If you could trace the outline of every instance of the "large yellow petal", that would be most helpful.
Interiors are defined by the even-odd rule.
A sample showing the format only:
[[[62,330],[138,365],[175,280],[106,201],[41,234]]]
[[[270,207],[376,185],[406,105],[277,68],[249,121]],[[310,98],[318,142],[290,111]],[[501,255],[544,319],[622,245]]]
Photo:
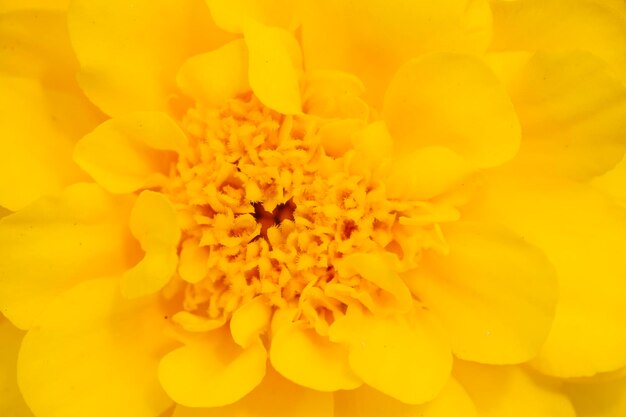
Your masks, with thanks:
[[[71,40],[81,66],[79,81],[89,98],[106,113],[113,116],[139,110],[164,110],[168,108],[168,100],[175,91],[175,75],[181,64],[190,56],[216,48],[230,38],[214,26],[203,0],[158,1],[142,0],[130,2],[122,0],[74,0],[71,5],[68,16]]]
[[[447,381],[452,365],[452,359],[447,342],[438,329],[425,313],[420,313],[404,316],[377,317],[350,307],[346,316],[335,321],[330,327],[329,336],[332,341],[344,343],[349,346],[349,362],[354,373],[370,386],[396,399],[409,404],[420,404],[431,400],[436,397]]]
[[[558,382],[539,375],[533,374],[521,367],[511,366],[488,366],[475,364],[467,362],[458,362],[455,366],[454,375],[463,385],[474,402],[481,417],[576,417],[576,412]]]
[[[457,357],[478,362],[497,364],[521,363],[534,357],[539,351],[548,334],[553,320],[557,297],[557,284],[554,269],[540,250],[526,242],[524,238],[513,233],[502,227],[487,223],[458,223],[444,227],[443,232],[451,251],[446,255],[435,253],[426,254],[422,266],[410,277],[409,282],[418,298],[438,317],[449,332],[453,351]]]
[[[121,280],[121,291],[125,297],[133,298],[151,294],[159,290],[169,282],[176,270],[178,262],[178,245],[181,233],[177,223],[177,216],[175,208],[165,196],[156,192],[145,190],[137,198],[130,215],[129,225],[133,236],[137,239],[145,253],[144,258],[132,268],[123,274]]]
[[[160,112],[138,112],[108,120],[80,140],[76,145],[74,152],[74,160],[102,186],[109,191],[115,193],[129,193],[145,187],[161,184],[169,173],[171,164],[178,153],[182,152],[187,140],[185,134],[169,116]]]
[[[357,1],[307,0],[302,14],[303,22],[302,28],[303,48],[308,69],[331,69],[340,70],[357,75],[365,83],[368,100],[380,109],[383,94],[392,76],[404,62],[419,55],[432,52],[444,51],[476,53],[485,50],[490,40],[491,18],[488,1],[484,0],[395,1],[384,2],[372,0]]]
[[[344,346],[332,342],[316,333],[314,329],[310,328],[303,322],[296,322],[283,327],[272,337],[270,355],[272,366],[283,376],[299,385],[321,391],[336,391],[342,389],[352,389],[361,385],[361,381],[351,370],[348,361],[348,349]]]
[[[206,335],[206,339],[194,341],[167,354],[161,361],[159,367],[159,379],[165,390],[176,403],[190,407],[219,407],[234,403],[239,400],[261,383],[266,371],[267,354],[263,344],[259,341],[245,348],[241,347],[233,342],[227,329],[223,328]]]
[[[257,22],[251,21],[244,27],[244,37],[249,53],[249,60],[248,77],[251,88],[261,102],[272,109],[284,114],[295,114],[301,112],[300,75],[302,62],[300,46],[294,36],[283,29],[266,26]]]
[[[534,51],[538,50],[556,52],[576,50],[589,51],[607,61],[622,80],[626,82],[626,14],[620,13],[611,7],[607,1],[589,0],[524,0],[518,1],[492,0],[491,4],[493,12],[493,40],[490,50],[495,51]]]
[[[246,23],[250,20],[254,20],[270,26],[278,27],[289,30],[295,29],[299,21],[298,16],[300,1],[286,0],[205,0],[210,9],[213,18],[218,26],[226,31],[238,33],[243,32]]]
[[[526,240],[542,249],[556,269],[560,288],[555,320],[549,336],[539,355],[532,363],[541,371],[557,377],[581,377],[615,370],[626,365],[626,305],[623,301],[623,278],[626,274],[626,211],[614,205],[611,199],[590,187],[562,180],[556,180],[526,172],[512,173],[498,172],[484,190],[482,198],[475,200],[475,207],[467,209],[466,216],[474,216],[504,223]]]
[[[156,298],[147,298],[137,302],[131,302],[120,297],[118,280],[109,278],[89,281],[77,286],[56,298],[45,311],[44,317],[36,328],[31,329],[23,341],[18,362],[18,381],[27,403],[38,417],[111,417],[155,417],[171,406],[171,401],[160,387],[157,377],[158,359],[172,348],[171,341],[162,334],[165,323]]]
[[[72,149],[76,141],[100,122],[100,116],[84,99],[64,92],[44,89],[39,82],[31,79],[0,76],[0,166],[0,204],[12,210],[19,210],[41,196],[59,191],[66,185],[85,179],[85,175],[71,159]]]
[[[402,403],[369,387],[365,386],[355,390],[336,392],[335,397],[335,417],[417,417],[476,417],[477,413],[474,405],[462,386],[451,378],[434,400],[422,405],[410,405]]]
[[[619,163],[612,169],[604,174],[593,179],[590,184],[608,194],[614,199],[616,203],[626,208],[626,154]]]
[[[484,62],[477,58],[469,55],[443,53],[428,55],[408,62],[396,73],[385,95],[383,114],[399,151],[413,151],[428,146],[441,146],[449,148],[465,158],[473,165],[480,168],[496,166],[512,158],[518,150],[520,139],[520,127],[512,103],[497,78]]]
[[[24,329],[31,327],[50,300],[67,288],[83,280],[100,277],[122,272],[133,262],[136,250],[128,233],[127,220],[130,209],[127,200],[115,199],[94,184],[77,184],[66,189],[61,195],[41,199],[26,208],[0,220],[0,310],[17,326]]]
[[[522,126],[523,140],[516,161],[526,169],[562,175],[577,179],[587,179],[607,171],[619,162],[626,148],[626,87],[614,77],[609,67],[600,59],[586,52],[537,53],[529,59],[520,61],[513,66],[515,74],[510,76],[506,85]],[[491,62],[511,61],[511,54],[493,54]]]
[[[569,384],[566,388],[568,394],[577,412],[577,417],[623,417],[626,413],[626,378],[592,383],[575,383]]]
[[[0,12],[19,10],[35,9],[44,10],[66,10],[71,0],[3,0],[0,4]]]
[[[185,94],[208,106],[217,107],[221,105],[228,99],[234,98],[249,91],[248,72],[248,52],[245,42],[241,39],[237,39],[215,50],[189,58],[182,66],[177,75],[177,84]]]
[[[19,417],[33,417],[32,413],[25,403],[19,390],[17,383],[17,361],[19,349],[24,333],[15,328],[9,321],[0,315],[0,355],[0,415],[4,416]]]
[[[333,410],[333,394],[315,391],[294,384],[281,376],[269,367],[267,374],[260,385],[249,394],[237,402],[229,406],[205,409],[199,408],[190,408],[178,406],[173,417],[334,417]]]

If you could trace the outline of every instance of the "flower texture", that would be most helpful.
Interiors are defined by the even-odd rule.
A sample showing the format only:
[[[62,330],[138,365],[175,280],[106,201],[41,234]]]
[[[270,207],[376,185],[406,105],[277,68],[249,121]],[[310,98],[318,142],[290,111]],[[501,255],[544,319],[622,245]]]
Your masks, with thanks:
[[[0,6],[0,206],[0,336],[0,415],[47,417],[301,417],[622,416],[625,405],[626,314],[623,292],[626,273],[626,86],[626,5],[621,0],[441,0],[437,1],[137,0],[10,1]]]

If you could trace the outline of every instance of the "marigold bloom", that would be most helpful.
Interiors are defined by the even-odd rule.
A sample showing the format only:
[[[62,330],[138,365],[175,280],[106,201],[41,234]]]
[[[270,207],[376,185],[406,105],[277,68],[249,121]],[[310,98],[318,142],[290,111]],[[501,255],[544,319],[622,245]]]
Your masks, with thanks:
[[[625,154],[626,136],[626,6],[618,0],[444,0],[438,1],[228,0],[58,1],[7,1],[0,9],[0,138],[0,293],[0,336],[9,342],[0,351],[0,414],[43,417],[380,416],[617,416],[623,406],[612,393],[603,411],[591,405],[604,385],[613,393],[622,392],[626,355],[626,306],[621,298],[626,270]]]

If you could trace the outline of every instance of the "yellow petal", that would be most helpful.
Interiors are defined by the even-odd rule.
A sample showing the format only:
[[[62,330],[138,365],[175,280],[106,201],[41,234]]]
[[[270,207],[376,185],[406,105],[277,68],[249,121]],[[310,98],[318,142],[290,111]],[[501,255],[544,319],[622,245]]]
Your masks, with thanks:
[[[476,167],[490,167],[498,165],[512,158],[518,150],[520,139],[520,127],[513,107],[503,87],[485,63],[473,56],[447,53],[429,55],[408,62],[396,73],[386,93],[383,114],[399,151],[414,150],[427,146],[443,146],[449,148],[465,158]]]
[[[262,381],[266,370],[266,350],[260,342],[255,343],[244,349],[234,343],[226,330],[222,329],[208,334],[206,340],[197,341],[168,353],[161,361],[159,367],[159,379],[166,392],[176,403],[190,407],[218,407],[230,404],[239,400],[251,391]]]
[[[523,171],[515,175],[500,172],[490,182],[481,200],[475,200],[474,211],[466,214],[504,223],[530,243],[542,249],[556,269],[559,282],[559,298],[555,320],[548,338],[534,364],[541,371],[557,377],[576,377],[589,376],[599,372],[610,372],[626,365],[626,306],[623,301],[623,278],[626,274],[626,211],[616,206],[609,198],[590,187],[563,180],[556,180]]]
[[[624,16],[615,10],[605,0],[530,0],[514,1],[497,0],[491,2],[493,13],[493,42],[490,48],[494,51],[516,51],[521,50],[558,52],[576,50],[589,51],[607,61],[622,80],[626,81],[626,26]]]
[[[526,169],[566,176],[577,179],[585,179],[604,173],[619,162],[626,148],[626,87],[614,77],[605,62],[590,54],[578,51],[558,53],[538,53],[518,67],[516,76],[509,80],[507,87],[523,128],[523,140],[516,161]]]
[[[312,329],[307,327],[304,322],[296,322],[281,328],[273,337],[271,342],[270,357],[272,365],[283,376],[299,385],[321,391],[335,391],[341,389],[353,389],[360,385],[361,381],[350,369],[348,362],[348,351],[345,347],[330,341],[325,337],[319,335]]]
[[[447,381],[452,367],[452,359],[447,342],[427,316],[421,313],[409,316],[398,316],[378,317],[350,308],[346,316],[335,321],[330,327],[329,334],[331,340],[349,344],[349,362],[354,373],[370,386],[396,399],[409,404],[420,404],[431,400],[436,397]]]
[[[85,179],[85,175],[71,159],[72,149],[76,141],[99,123],[100,117],[84,99],[64,92],[47,90],[34,80],[1,76],[0,81],[0,145],[0,204],[12,210],[20,209],[41,196],[57,192],[67,185]]]
[[[68,18],[71,41],[81,66],[79,81],[89,98],[107,114],[114,116],[141,110],[165,110],[171,94],[175,92],[175,76],[181,64],[190,56],[216,48],[229,39],[225,33],[215,27],[209,15],[208,9],[202,0],[184,0],[173,2],[161,2],[157,5],[151,0],[141,0],[130,2],[122,0],[76,0],[71,3]]]
[[[144,299],[141,303],[128,301],[120,298],[117,279],[109,278],[85,282],[62,294],[49,305],[39,326],[31,330],[24,339],[20,353],[18,365],[18,381],[27,403],[38,417],[109,417],[113,415],[123,417],[153,417],[170,407],[171,402],[159,385],[157,374],[158,359],[171,348],[171,342],[163,336],[163,313],[157,309],[157,299]]]
[[[553,320],[557,296],[557,284],[554,270],[543,253],[519,236],[502,227],[487,223],[459,223],[445,226],[443,232],[450,249],[449,255],[433,253],[425,255],[422,267],[414,273],[409,282],[414,292],[441,321],[449,333],[454,354],[459,358],[486,363],[498,364],[521,363],[534,357],[539,351],[548,334]]]
[[[236,343],[245,348],[251,345],[257,341],[260,334],[269,328],[272,310],[266,299],[260,295],[242,306],[233,313],[230,323],[230,328],[233,339]]]
[[[124,296],[130,298],[139,297],[153,293],[161,289],[175,273],[178,262],[177,249],[181,233],[177,223],[177,217],[176,210],[166,197],[159,193],[147,190],[139,195],[132,209],[129,222],[132,234],[138,240],[145,255],[143,259],[131,269],[124,273],[121,280],[121,289]]]
[[[226,31],[238,33],[243,32],[246,23],[251,19],[262,23],[269,26],[280,27],[289,30],[293,30],[297,26],[298,20],[297,14],[299,1],[286,0],[205,0],[209,7],[213,18],[218,26]]]
[[[626,378],[622,378],[603,382],[587,384],[583,383],[569,384],[566,389],[575,408],[577,417],[623,417],[626,413]]]
[[[46,10],[66,10],[71,0],[4,0],[0,5],[0,12],[19,10],[37,9]]]
[[[133,261],[135,249],[126,224],[130,208],[126,199],[115,199],[94,184],[77,184],[66,189],[61,195],[41,199],[26,208],[0,220],[0,305],[2,312],[18,327],[26,329],[33,325],[46,305],[63,290],[84,280],[120,273]]]
[[[441,51],[467,52],[472,53],[484,51],[490,41],[491,19],[488,0],[457,0],[386,2],[367,0],[354,2],[327,0],[308,0],[302,13],[303,23],[302,28],[303,48],[308,70],[327,69],[339,70],[356,75],[364,82],[367,92],[366,98],[379,109],[384,92],[392,76],[400,66],[408,60],[422,54]]]
[[[520,367],[512,366],[488,366],[465,362],[460,362],[455,365],[454,375],[463,385],[474,402],[481,417],[525,417],[529,416],[538,417],[576,417],[576,413],[569,400],[560,387],[559,383],[539,375],[532,374]]]
[[[188,239],[183,242],[180,253],[180,257],[178,267],[178,273],[182,279],[190,283],[198,283],[206,276],[208,269],[209,250],[205,247],[201,247],[198,240]]]
[[[163,113],[157,112],[139,112],[106,121],[84,137],[77,143],[74,153],[74,158],[79,165],[107,190],[114,193],[129,193],[144,187],[153,186],[163,181],[164,176],[169,174],[170,165],[177,152],[181,152],[187,141],[186,136],[173,120]]]
[[[261,102],[272,109],[284,114],[296,114],[301,112],[300,79],[301,64],[300,47],[293,35],[281,28],[269,27],[257,22],[250,21],[245,27],[244,36],[249,53],[249,69],[248,75],[251,88]]]
[[[424,417],[476,417],[477,413],[471,400],[461,385],[451,377],[436,398],[428,403],[421,405],[408,405],[385,395],[369,387],[364,386],[355,390],[336,392],[335,397],[335,417],[413,417],[417,416]]]
[[[408,154],[397,155],[394,159],[389,172],[384,180],[388,197],[402,199],[426,200],[443,193],[461,183],[471,171],[470,166],[460,155],[446,147],[436,146],[426,146]]]
[[[614,168],[602,175],[593,179],[590,184],[606,193],[612,197],[614,201],[623,207],[626,207],[626,154],[619,163]]]
[[[25,403],[19,390],[17,383],[17,361],[19,349],[24,333],[15,328],[9,321],[0,315],[0,347],[0,415],[4,416],[19,417],[34,417]]]
[[[0,71],[6,75],[36,79],[46,88],[81,94],[74,74],[78,69],[78,63],[74,55],[69,38],[65,13],[60,5],[55,5],[52,0],[49,6],[32,4],[33,9],[16,10],[0,15],[0,48],[2,55],[0,62]]]
[[[354,75],[338,71],[313,71],[306,74],[306,86],[303,98],[303,106],[306,113],[328,118],[344,118],[359,119],[367,121],[370,113],[368,105],[360,98],[365,90],[363,83]]]
[[[177,75],[177,84],[184,93],[210,107],[217,107],[221,105],[228,99],[234,98],[251,90],[248,81],[248,53],[245,42],[241,39],[237,39],[213,51],[191,57],[181,67]]]
[[[333,410],[333,394],[315,391],[294,384],[282,377],[275,371],[269,368],[267,374],[260,385],[249,394],[234,404],[224,407],[211,408],[205,409],[197,408],[177,407],[173,417],[297,417],[334,417]]]

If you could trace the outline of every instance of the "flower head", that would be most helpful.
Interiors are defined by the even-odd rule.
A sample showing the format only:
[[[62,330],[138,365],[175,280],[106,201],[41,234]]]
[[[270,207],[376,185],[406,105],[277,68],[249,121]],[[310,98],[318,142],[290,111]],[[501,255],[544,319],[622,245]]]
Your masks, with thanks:
[[[619,204],[626,144],[626,12],[619,3],[606,0],[383,2],[186,0],[177,2],[75,0],[40,6],[6,6],[0,28],[8,62],[0,67],[4,87],[2,133],[3,158],[1,204],[9,210],[0,221],[0,311],[25,334],[17,361],[17,382],[27,404],[36,417],[123,416],[155,417],[256,416],[398,416],[553,415],[574,416],[574,409],[566,394],[581,390],[578,386],[564,388],[557,378],[588,380],[626,367],[625,310],[620,295],[626,233],[626,215]],[[2,331],[15,341],[22,336],[4,321]],[[575,403],[585,413],[585,393]],[[42,36],[38,23],[56,36]],[[2,359],[15,361],[15,348]]]

